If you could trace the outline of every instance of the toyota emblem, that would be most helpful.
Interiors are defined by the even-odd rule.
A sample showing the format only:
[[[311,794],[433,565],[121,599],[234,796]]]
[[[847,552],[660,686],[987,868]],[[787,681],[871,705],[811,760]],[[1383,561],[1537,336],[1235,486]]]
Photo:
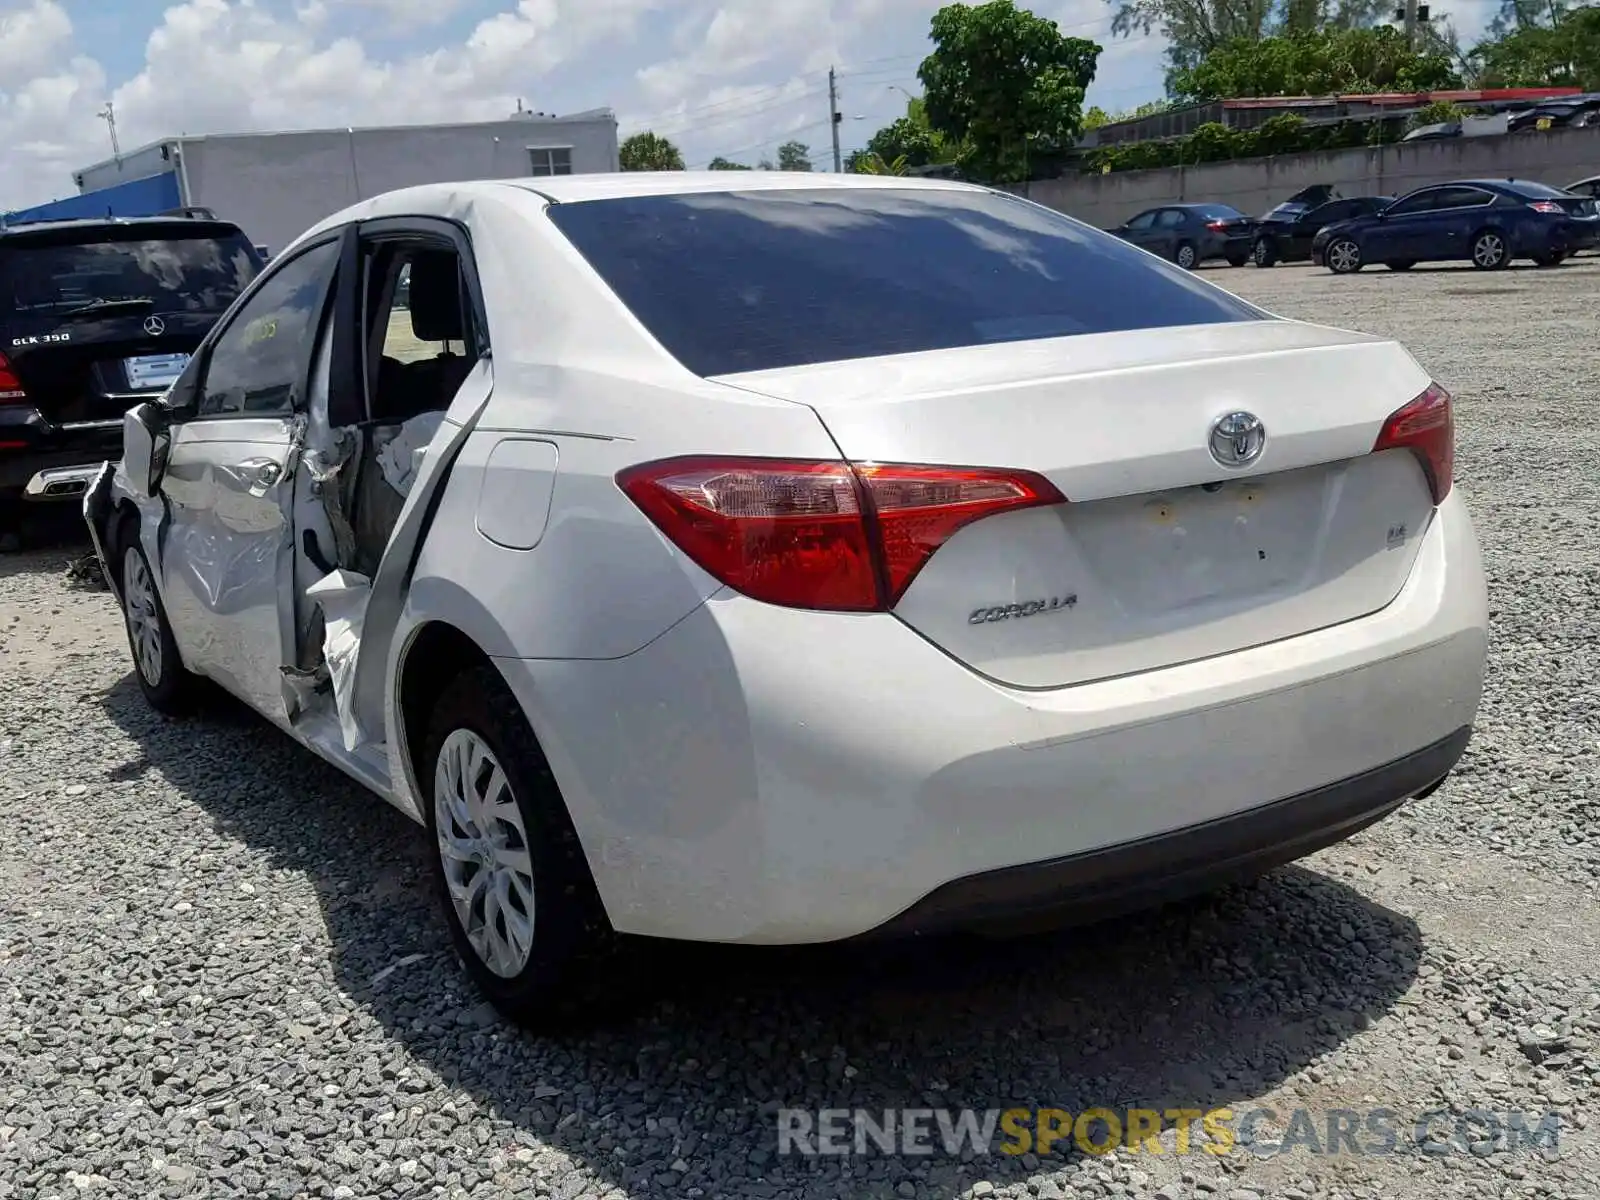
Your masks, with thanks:
[[[1212,457],[1220,464],[1227,467],[1245,467],[1259,459],[1264,447],[1265,429],[1259,418],[1249,412],[1235,411],[1220,417],[1212,424],[1209,439],[1209,447]]]
[[[165,323],[160,317],[152,315],[146,318],[143,323],[143,328],[145,333],[152,336],[161,336],[165,331]]]

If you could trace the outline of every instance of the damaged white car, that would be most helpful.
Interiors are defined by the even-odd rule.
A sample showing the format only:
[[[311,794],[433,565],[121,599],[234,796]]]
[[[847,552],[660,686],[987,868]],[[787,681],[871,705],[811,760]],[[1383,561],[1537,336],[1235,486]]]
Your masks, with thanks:
[[[1281,320],[1110,236],[1020,199],[963,184],[860,176],[643,173],[432,186],[379,196],[329,219],[284,250],[211,333],[167,396],[128,414],[123,460],[102,470],[84,500],[98,553],[124,609],[139,686],[158,710],[179,711],[205,676],[428,828],[442,910],[473,978],[508,1015],[536,1019],[564,1001],[616,932],[724,942],[793,943],[928,931],[1035,915],[1099,917],[1265,870],[1349,835],[1440,784],[1466,746],[1483,682],[1486,606],[1476,540],[1453,474],[1451,398],[1393,341]]]

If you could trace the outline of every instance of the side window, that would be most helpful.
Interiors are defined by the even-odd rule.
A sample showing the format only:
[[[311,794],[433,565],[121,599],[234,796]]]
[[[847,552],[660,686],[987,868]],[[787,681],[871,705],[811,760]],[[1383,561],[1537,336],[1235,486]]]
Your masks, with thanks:
[[[212,346],[206,365],[198,408],[198,416],[289,414],[298,403],[309,349],[319,323],[323,301],[338,258],[338,243],[327,243],[303,253],[274,273],[239,311]]]
[[[1140,230],[1149,229],[1154,225],[1156,214],[1153,210],[1139,214],[1130,220],[1127,225],[1128,229]]]
[[[1483,206],[1494,200],[1492,194],[1478,189],[1467,187],[1448,187],[1437,190],[1435,203],[1430,207],[1434,209],[1447,209]]]
[[[1424,212],[1436,208],[1439,195],[1439,189],[1435,189],[1427,191],[1416,193],[1397,202],[1391,211],[1393,215],[1404,215]]]
[[[1186,222],[1186,214],[1183,210],[1173,209],[1162,210],[1157,219],[1157,227],[1164,229],[1175,229],[1183,227]]]

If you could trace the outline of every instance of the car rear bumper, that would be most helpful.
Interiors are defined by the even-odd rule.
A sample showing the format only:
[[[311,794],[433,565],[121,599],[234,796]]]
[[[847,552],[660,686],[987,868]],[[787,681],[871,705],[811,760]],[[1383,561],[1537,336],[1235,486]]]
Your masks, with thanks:
[[[1226,883],[1243,880],[1341,841],[1384,818],[1446,777],[1465,749],[1472,731],[1465,727],[1430,745],[1376,768],[1303,793],[1196,825],[1103,849],[981,873],[945,884],[871,933],[876,937],[916,936],[1019,918],[1046,917],[1051,920],[1094,921],[1189,896]]]
[[[88,482],[103,462],[117,458],[121,453],[122,422],[86,427],[68,428],[48,425],[33,409],[0,409],[0,500],[47,502],[81,499]]]
[[[1411,577],[1394,603],[1369,617],[1241,652],[1087,685],[1031,692],[997,685],[954,661],[890,615],[819,614],[779,608],[722,592],[636,654],[608,661],[497,660],[543,742],[614,925],[626,933],[755,944],[821,942],[882,930],[903,932],[1051,907],[1056,899],[1077,910],[1160,897],[1167,876],[1187,889],[1304,854],[1376,820],[1449,770],[1477,713],[1486,651],[1487,606],[1475,535],[1458,495],[1437,510]]]

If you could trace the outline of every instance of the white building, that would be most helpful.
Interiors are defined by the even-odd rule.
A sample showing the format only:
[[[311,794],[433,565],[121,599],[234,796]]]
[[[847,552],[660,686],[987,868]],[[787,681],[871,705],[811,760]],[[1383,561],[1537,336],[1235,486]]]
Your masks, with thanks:
[[[432,182],[612,171],[619,170],[617,124],[611,109],[599,109],[563,117],[523,112],[501,121],[464,124],[359,128],[166,138],[74,172],[80,195],[29,211],[29,215],[146,215],[178,207],[204,207],[239,225],[252,240],[275,252],[308,226],[353,202],[396,188]]]

